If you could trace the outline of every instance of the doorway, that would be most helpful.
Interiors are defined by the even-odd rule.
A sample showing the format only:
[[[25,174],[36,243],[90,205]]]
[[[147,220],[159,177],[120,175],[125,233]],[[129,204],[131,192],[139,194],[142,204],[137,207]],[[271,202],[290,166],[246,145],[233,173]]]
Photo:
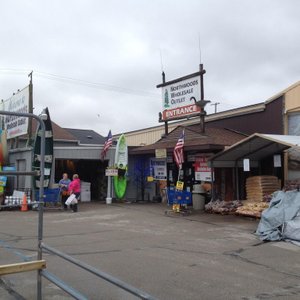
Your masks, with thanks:
[[[72,179],[73,174],[78,174],[81,181],[88,182],[90,183],[91,201],[100,201],[105,200],[107,193],[107,179],[105,175],[105,170],[108,165],[108,161],[81,159],[77,160],[67,159],[57,159],[55,162],[55,182],[58,183],[63,173],[67,173],[70,179]]]

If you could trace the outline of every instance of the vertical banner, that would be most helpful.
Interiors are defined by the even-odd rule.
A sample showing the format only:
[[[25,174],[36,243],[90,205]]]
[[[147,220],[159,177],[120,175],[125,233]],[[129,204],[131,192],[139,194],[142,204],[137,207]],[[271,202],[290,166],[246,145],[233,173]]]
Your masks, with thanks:
[[[197,156],[195,162],[194,167],[195,165],[195,180],[200,181],[212,181],[212,171],[210,167],[208,165],[208,156]]]
[[[8,154],[7,139],[7,135],[5,130],[0,129],[0,163],[2,166],[6,164],[8,161]]]
[[[29,87],[25,87],[25,88],[14,95],[8,99],[4,101],[3,109],[10,112],[27,113],[29,112]],[[7,139],[14,138],[28,133],[28,118],[19,116],[4,116],[4,126],[7,132]]]

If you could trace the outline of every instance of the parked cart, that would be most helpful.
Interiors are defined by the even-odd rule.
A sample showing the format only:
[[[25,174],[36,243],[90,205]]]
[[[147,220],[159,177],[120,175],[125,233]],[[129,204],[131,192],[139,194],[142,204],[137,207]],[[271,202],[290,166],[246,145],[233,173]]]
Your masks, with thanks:
[[[167,199],[168,205],[172,205],[172,210],[168,210],[164,212],[166,215],[175,213],[179,213],[184,215],[188,215],[191,211],[188,208],[189,205],[192,205],[192,194],[191,192],[178,190],[174,188],[168,188],[167,191]]]
[[[44,203],[44,207],[47,208],[62,208],[61,201],[60,189],[58,188],[52,188],[54,189],[47,188],[49,189],[44,189],[44,196],[42,200]],[[39,190],[36,190],[36,201],[40,200],[39,199]]]

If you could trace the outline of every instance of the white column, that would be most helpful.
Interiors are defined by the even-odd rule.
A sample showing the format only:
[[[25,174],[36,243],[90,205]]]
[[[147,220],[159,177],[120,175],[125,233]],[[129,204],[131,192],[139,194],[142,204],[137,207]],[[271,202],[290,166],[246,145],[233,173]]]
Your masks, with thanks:
[[[112,203],[111,190],[111,178],[112,178],[111,176],[107,176],[107,193],[106,204],[110,204]]]

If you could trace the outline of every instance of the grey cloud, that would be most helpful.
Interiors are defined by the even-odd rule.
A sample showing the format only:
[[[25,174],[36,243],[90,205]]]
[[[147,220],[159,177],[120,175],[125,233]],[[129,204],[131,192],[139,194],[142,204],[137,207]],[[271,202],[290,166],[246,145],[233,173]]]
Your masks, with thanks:
[[[160,53],[162,53],[163,67],[168,81],[198,71],[200,61],[199,40],[200,35],[202,61],[207,72],[205,76],[205,98],[221,103],[217,109],[225,109],[260,102],[299,80],[299,57],[300,43],[298,39],[300,2],[295,0],[282,1],[278,0],[243,0],[207,0],[203,1],[193,0],[185,1],[155,0],[71,1],[32,1],[11,1],[2,3],[0,15],[3,25],[0,29],[0,98],[6,99],[16,90],[28,84],[28,72],[34,69],[34,105],[37,111],[47,105],[54,121],[65,127],[75,127],[92,128],[105,135],[110,127],[115,132],[137,129],[158,124],[157,117],[161,106],[160,91],[155,86],[161,82],[161,68]],[[39,71],[60,76],[56,79],[43,75]],[[3,72],[4,68],[8,69],[27,70],[22,72]],[[77,79],[92,83],[98,83],[98,86],[78,83]],[[71,82],[60,77],[68,77],[76,80]],[[61,112],[68,108],[68,116]],[[213,113],[213,106],[209,106],[208,111]],[[95,112],[100,113],[100,119]]]

